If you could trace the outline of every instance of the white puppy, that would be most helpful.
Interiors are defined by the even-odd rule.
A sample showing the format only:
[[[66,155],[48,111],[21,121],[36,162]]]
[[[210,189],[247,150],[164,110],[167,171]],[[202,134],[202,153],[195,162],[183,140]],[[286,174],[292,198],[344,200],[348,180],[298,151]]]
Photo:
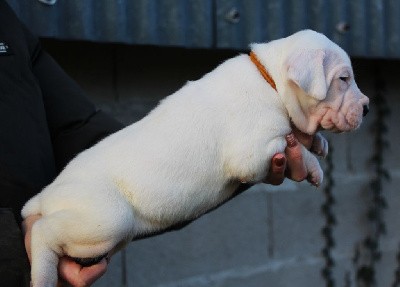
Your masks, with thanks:
[[[35,223],[32,230],[32,281],[34,287],[55,286],[57,279],[57,265],[59,256],[66,255],[77,258],[90,258],[97,257],[125,244],[138,237],[165,229],[178,223],[196,218],[230,197],[241,182],[259,182],[265,178],[273,154],[284,152],[286,145],[285,137],[291,130],[291,122],[302,131],[313,135],[320,128],[337,132],[354,130],[360,125],[369,100],[362,94],[355,83],[350,60],[344,51],[321,34],[308,30],[299,32],[289,37],[264,44],[252,44],[252,57],[241,55],[227,61],[199,80],[191,82],[164,100],[142,120],[110,136],[73,159],[59,176],[39,194],[26,203],[22,211],[23,217],[39,213],[43,217]],[[322,172],[316,157],[303,148],[305,162],[313,182],[317,185],[322,182]]]

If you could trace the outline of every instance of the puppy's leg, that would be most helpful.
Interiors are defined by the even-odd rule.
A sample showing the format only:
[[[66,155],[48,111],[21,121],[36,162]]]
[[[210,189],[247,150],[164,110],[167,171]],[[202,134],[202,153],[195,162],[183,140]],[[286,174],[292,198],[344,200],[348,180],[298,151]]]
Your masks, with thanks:
[[[243,183],[253,183],[260,182],[266,177],[272,157],[277,153],[283,153],[286,146],[286,141],[284,137],[278,136],[268,142],[264,140],[252,141],[253,140],[241,141],[241,145],[237,148],[228,162],[229,171],[231,177],[237,179]]]
[[[315,154],[324,158],[327,156],[329,147],[328,141],[319,133],[316,133],[314,137],[313,144],[312,142],[311,152],[315,153]]]
[[[53,236],[52,231],[47,228],[46,219],[42,218],[35,222],[32,228],[31,239],[31,250],[32,262],[31,266],[32,286],[35,287],[51,287],[56,286],[57,282],[57,268],[59,257],[57,253],[50,246],[49,242]]]
[[[33,287],[45,287],[56,286],[57,280],[57,272],[58,258],[63,255],[79,258],[93,258],[108,253],[121,239],[121,233],[126,234],[126,231],[120,229],[121,223],[116,220],[107,222],[107,218],[102,217],[100,213],[84,213],[74,210],[62,210],[43,217],[35,223],[32,228],[31,251],[32,249],[32,271],[31,271]]]
[[[323,172],[320,166],[318,159],[309,151],[303,146],[302,147],[302,152],[304,163],[305,163],[308,174],[309,181],[314,185],[318,187],[322,184],[323,178]]]

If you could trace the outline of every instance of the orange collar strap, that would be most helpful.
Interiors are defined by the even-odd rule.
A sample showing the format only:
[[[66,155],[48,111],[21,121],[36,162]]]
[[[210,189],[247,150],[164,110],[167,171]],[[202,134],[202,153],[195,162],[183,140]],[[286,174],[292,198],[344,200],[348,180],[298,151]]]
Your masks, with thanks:
[[[277,90],[275,82],[271,76],[267,71],[260,61],[258,59],[254,52],[250,52],[250,54],[249,55],[251,60],[255,65],[263,77],[271,86],[276,92]]]

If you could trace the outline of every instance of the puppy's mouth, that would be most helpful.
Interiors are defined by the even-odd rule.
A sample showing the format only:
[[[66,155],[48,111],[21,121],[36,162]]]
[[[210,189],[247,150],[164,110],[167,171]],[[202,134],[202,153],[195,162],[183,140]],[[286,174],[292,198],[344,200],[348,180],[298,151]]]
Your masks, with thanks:
[[[328,131],[335,133],[342,133],[346,131],[342,130],[338,129],[340,128],[335,127],[331,129]]]
[[[323,128],[322,125],[319,125],[318,129],[317,127],[317,131],[320,131],[324,130],[335,133],[343,133],[344,131],[339,129],[339,128],[335,126],[332,123],[332,126]]]
[[[333,133],[339,133],[348,132],[352,131],[356,129],[360,126],[360,123],[355,125],[347,122],[343,122],[345,123],[340,123],[336,124],[332,123],[332,124],[321,128],[323,128],[323,129]]]
[[[325,123],[320,125],[320,129],[322,130],[326,130],[333,133],[339,133],[348,132],[356,129],[359,127],[360,123],[356,124],[352,124],[346,121],[342,121],[335,123],[334,124],[331,120],[329,123]]]
[[[325,114],[320,123],[320,128],[327,130],[331,132],[336,133],[348,132],[357,129],[361,125],[363,113],[362,110],[362,106],[351,105],[349,109],[345,113],[341,110],[337,111],[330,110]]]

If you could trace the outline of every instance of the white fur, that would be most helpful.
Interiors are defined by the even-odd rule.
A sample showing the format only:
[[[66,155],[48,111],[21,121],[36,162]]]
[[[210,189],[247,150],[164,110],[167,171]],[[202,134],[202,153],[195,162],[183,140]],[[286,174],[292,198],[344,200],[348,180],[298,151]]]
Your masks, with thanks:
[[[359,106],[367,103],[367,98],[360,93],[353,79],[347,88],[332,84],[341,72],[352,74],[349,57],[336,45],[320,34],[310,31],[302,31],[290,37],[265,44],[253,44],[252,49],[277,83],[278,93],[266,82],[247,55],[240,55],[223,63],[213,71],[197,81],[188,83],[178,91],[168,97],[144,119],[112,135],[76,157],[55,180],[39,194],[27,202],[22,212],[23,217],[35,214],[42,214],[42,218],[34,224],[32,234],[32,279],[34,287],[55,286],[57,278],[56,268],[59,256],[66,254],[73,257],[95,257],[144,234],[162,230],[176,223],[197,217],[229,197],[241,182],[260,182],[266,175],[270,161],[275,153],[284,152],[286,146],[285,135],[291,131],[290,120],[304,132],[315,133],[323,120],[327,128],[334,130],[348,130],[356,128],[360,123]],[[304,148],[303,155],[309,172],[316,183],[322,182],[322,172],[316,158]],[[321,144],[321,153],[327,153],[327,145]]]

